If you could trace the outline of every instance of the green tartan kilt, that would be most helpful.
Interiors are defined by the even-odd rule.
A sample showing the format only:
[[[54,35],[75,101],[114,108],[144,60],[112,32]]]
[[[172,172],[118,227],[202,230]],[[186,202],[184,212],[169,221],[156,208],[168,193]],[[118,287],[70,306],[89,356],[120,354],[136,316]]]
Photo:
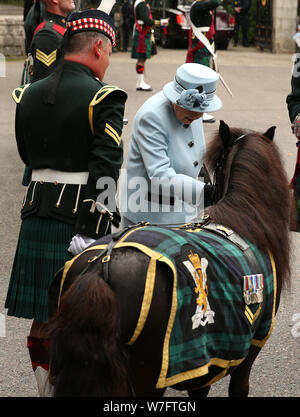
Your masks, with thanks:
[[[208,52],[206,48],[203,48],[194,52],[194,58],[193,62],[196,63],[204,65],[208,67],[211,67],[211,56],[209,52]]]
[[[211,55],[207,48],[205,46],[195,51],[193,57],[193,62],[196,63],[201,64],[206,66],[211,67]],[[191,47],[194,48],[196,47],[199,42],[200,41],[196,38],[195,37],[192,41],[192,43]]]
[[[131,58],[138,59],[150,59],[151,57],[151,32],[148,33],[145,38],[146,48],[146,53],[138,53],[137,51],[139,36],[139,32],[136,30],[135,30],[132,42],[132,47]]]
[[[9,284],[5,306],[8,309],[7,314],[11,316],[34,319],[40,322],[46,322],[48,319],[48,289],[56,273],[72,256],[68,251],[69,244],[75,233],[74,225],[70,225],[53,219],[34,217],[29,217],[22,221],[20,232]]]

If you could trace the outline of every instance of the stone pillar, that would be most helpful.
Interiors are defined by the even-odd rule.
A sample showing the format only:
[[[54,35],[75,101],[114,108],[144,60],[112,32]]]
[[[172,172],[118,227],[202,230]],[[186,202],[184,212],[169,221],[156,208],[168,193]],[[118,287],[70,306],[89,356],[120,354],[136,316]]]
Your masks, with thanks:
[[[293,35],[296,33],[297,27],[297,16],[298,0],[273,0],[273,25],[272,48],[273,53],[294,53],[296,49],[296,45],[293,39]]]
[[[7,56],[19,56],[25,55],[25,51],[24,38],[25,40],[23,21],[23,16],[19,15],[13,15],[9,16],[0,16],[0,54]]]

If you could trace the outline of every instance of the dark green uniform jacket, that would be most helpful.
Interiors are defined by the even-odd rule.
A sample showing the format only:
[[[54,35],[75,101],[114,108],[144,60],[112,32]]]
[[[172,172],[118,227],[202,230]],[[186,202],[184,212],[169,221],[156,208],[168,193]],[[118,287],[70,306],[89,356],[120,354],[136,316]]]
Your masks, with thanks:
[[[58,48],[61,46],[66,24],[66,18],[64,17],[47,12],[45,20],[35,30],[31,44],[31,54],[33,58],[33,72],[31,82],[34,82],[47,76],[54,70],[55,66]]]
[[[95,78],[90,70],[85,66],[77,63],[65,61],[63,74],[57,92],[55,105],[43,104],[43,94],[48,85],[49,77],[45,78],[27,86],[14,90],[13,97],[17,103],[16,120],[16,136],[19,153],[24,163],[34,170],[49,168],[55,170],[71,172],[89,172],[87,185],[82,186],[70,184],[31,181],[23,204],[22,217],[35,216],[57,219],[76,226],[76,232],[95,238],[104,235],[107,231],[109,215],[101,216],[101,212],[95,207],[96,198],[102,190],[96,188],[96,181],[103,177],[110,177],[117,182],[123,159],[123,148],[121,138],[123,124],[124,106],[128,95],[122,90],[113,86],[109,86]]]
[[[289,110],[290,121],[293,122],[295,118],[300,112],[300,76],[299,78],[300,72],[299,74],[300,68],[300,58],[299,60],[300,54],[300,48],[298,51],[297,58],[294,65],[293,75],[291,79],[291,93],[287,96],[288,112]]]

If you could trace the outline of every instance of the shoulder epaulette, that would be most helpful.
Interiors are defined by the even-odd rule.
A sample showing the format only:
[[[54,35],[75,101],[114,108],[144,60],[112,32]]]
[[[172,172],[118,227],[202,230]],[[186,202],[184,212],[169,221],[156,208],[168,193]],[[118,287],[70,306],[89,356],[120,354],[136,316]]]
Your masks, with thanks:
[[[44,28],[46,24],[49,25],[51,25],[51,29],[52,28],[57,32],[63,36],[66,30],[65,28],[56,23],[54,23],[49,21],[45,21],[41,23],[40,23],[37,27],[34,32],[33,37],[42,29]]]
[[[21,102],[23,95],[25,91],[29,86],[31,84],[27,84],[22,87],[17,88],[13,90],[12,95],[13,98],[16,103],[19,104]]]
[[[105,85],[99,90],[97,92],[92,100],[90,104],[90,106],[93,106],[101,102],[106,96],[115,91],[120,91],[126,94],[125,91],[116,86],[110,85]]]
[[[103,100],[110,94],[117,91],[121,92],[125,94],[127,93],[122,89],[116,86],[110,85],[106,85],[99,89],[93,98],[89,105],[89,122],[92,133],[94,136],[93,117],[93,107],[98,104]]]

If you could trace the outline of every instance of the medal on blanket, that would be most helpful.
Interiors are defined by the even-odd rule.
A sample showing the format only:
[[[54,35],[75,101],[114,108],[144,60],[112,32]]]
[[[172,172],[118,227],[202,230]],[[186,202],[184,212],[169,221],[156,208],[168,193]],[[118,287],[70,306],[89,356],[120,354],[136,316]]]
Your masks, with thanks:
[[[261,303],[263,300],[263,295],[264,281],[263,274],[252,274],[254,275],[249,275],[243,276],[243,294],[245,302],[248,305],[252,304]]]

